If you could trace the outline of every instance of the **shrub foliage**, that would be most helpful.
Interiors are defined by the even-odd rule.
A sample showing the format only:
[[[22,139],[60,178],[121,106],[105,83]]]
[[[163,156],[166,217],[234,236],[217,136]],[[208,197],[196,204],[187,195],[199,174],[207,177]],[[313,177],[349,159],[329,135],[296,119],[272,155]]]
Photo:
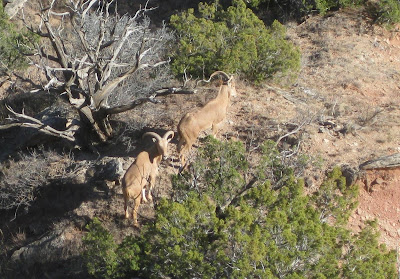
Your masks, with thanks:
[[[374,7],[375,14],[378,22],[384,24],[390,25],[395,24],[400,22],[400,5],[399,1],[395,0],[382,0],[377,3],[376,7]]]
[[[266,27],[262,21],[250,10],[242,0],[234,0],[233,5],[224,10],[218,5],[218,1],[211,4],[200,3],[197,16],[192,8],[179,15],[173,15],[170,20],[172,27],[177,31],[178,45],[173,54],[172,68],[177,75],[189,73],[199,77],[207,76],[216,70],[223,70],[227,72],[241,72],[246,78],[256,81],[260,81],[282,75],[295,75],[299,69],[300,63],[300,52],[291,42],[287,40],[285,27],[276,20],[271,27]]]
[[[9,161],[0,165],[0,210],[7,210],[23,208],[29,208],[36,198],[41,188],[55,181],[69,182],[73,180],[77,174],[84,166],[87,167],[87,163],[81,162],[75,162],[69,154],[59,154],[53,151],[48,151],[41,147],[36,151],[32,151],[26,154],[20,153],[18,158]]]
[[[400,5],[399,1],[395,0],[368,1],[364,0],[277,0],[272,2],[265,0],[248,0],[247,3],[257,14],[262,14],[266,12],[273,18],[288,21],[292,19],[303,20],[306,16],[316,12],[323,15],[330,11],[337,10],[341,8],[354,7],[358,7],[365,8],[367,13],[378,23],[387,25],[390,27],[395,24],[400,22]]]
[[[95,218],[86,228],[90,232],[82,239],[87,247],[84,255],[87,261],[86,263],[87,269],[89,274],[97,278],[125,278],[125,275],[131,272],[139,269],[138,263],[139,261],[139,253],[140,249],[137,241],[132,238],[134,237],[126,237],[121,244],[117,245],[114,240],[112,235],[101,224],[99,219]]]
[[[312,13],[316,12],[322,15],[324,15],[329,11],[347,7],[354,7],[359,6],[365,3],[365,0],[277,0],[273,2],[265,0],[250,0],[246,2],[250,5],[249,6],[256,10],[260,12],[265,11],[269,11],[274,17],[287,21],[293,19],[301,20],[306,16]]]
[[[172,180],[175,196],[171,199],[162,199],[157,208],[154,222],[144,226],[141,231],[141,235],[135,238],[129,237],[129,244],[116,245],[109,237],[101,238],[105,233],[98,221],[94,222],[100,229],[90,229],[85,241],[92,256],[88,260],[89,271],[113,270],[105,267],[119,266],[116,270],[99,277],[116,278],[122,274],[147,278],[364,278],[396,278],[395,253],[378,244],[377,240],[378,236],[374,222],[368,223],[360,233],[353,235],[345,227],[345,220],[355,201],[357,188],[346,188],[339,169],[335,169],[326,178],[324,193],[330,197],[323,199],[323,209],[318,206],[321,202],[321,196],[309,197],[303,193],[304,186],[302,179],[296,178],[290,170],[283,170],[284,183],[277,189],[269,180],[259,179],[259,169],[253,169],[246,159],[244,146],[239,142],[230,142],[222,143],[213,139],[207,139],[207,144],[199,150],[199,155],[193,168],[183,175],[175,175]],[[270,147],[261,157],[281,156],[278,151],[272,152]],[[129,261],[117,252],[122,246],[129,251]],[[260,160],[272,162],[277,158],[261,158]],[[247,181],[252,174],[255,180]],[[327,220],[327,215],[336,217]]]
[[[27,31],[21,31],[16,28],[9,20],[6,14],[2,5],[0,5],[0,76],[2,75],[9,74],[13,70],[21,69],[25,68],[28,64],[25,54],[30,50],[33,45],[37,40],[37,37]]]

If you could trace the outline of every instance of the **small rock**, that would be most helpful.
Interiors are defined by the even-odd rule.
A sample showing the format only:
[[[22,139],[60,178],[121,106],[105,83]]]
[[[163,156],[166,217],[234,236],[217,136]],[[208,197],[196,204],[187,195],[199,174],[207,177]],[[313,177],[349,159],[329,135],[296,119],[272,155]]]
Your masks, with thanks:
[[[81,237],[77,235],[72,227],[67,227],[67,228],[56,230],[51,232],[47,235],[13,252],[11,256],[12,262],[22,262],[27,267],[33,266],[37,263],[48,263],[55,260],[64,259],[70,256],[75,256],[81,252]]]
[[[101,180],[116,181],[120,179],[122,177],[123,173],[122,162],[119,158],[105,157],[99,161],[95,163],[93,167],[87,170],[86,175],[89,178],[93,178],[97,180]]]
[[[353,185],[356,181],[358,178],[358,170],[354,167],[347,165],[342,165],[341,168],[342,175],[346,178],[346,185],[349,186]]]
[[[304,179],[305,185],[305,186],[310,188],[313,187],[314,183],[312,179],[313,178],[307,177]]]
[[[382,185],[384,182],[385,181],[381,178],[379,177],[375,179],[373,183],[374,184]]]

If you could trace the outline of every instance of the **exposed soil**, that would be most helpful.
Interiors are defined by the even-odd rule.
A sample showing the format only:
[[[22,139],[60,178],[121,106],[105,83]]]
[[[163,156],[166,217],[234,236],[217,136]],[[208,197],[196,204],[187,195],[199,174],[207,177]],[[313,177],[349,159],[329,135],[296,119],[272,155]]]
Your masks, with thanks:
[[[400,40],[397,27],[390,31],[369,23],[369,19],[351,11],[342,11],[331,16],[311,18],[301,25],[291,29],[292,37],[302,49],[303,57],[303,65],[298,87],[307,95],[307,107],[312,108],[309,104],[310,97],[317,101],[321,107],[325,107],[325,117],[329,120],[333,116],[337,125],[350,128],[345,135],[325,129],[318,133],[310,133],[311,137],[309,142],[305,142],[304,150],[324,157],[328,165],[347,164],[354,166],[371,159],[400,152],[399,106],[400,96],[399,92]],[[359,182],[360,188],[359,206],[351,218],[351,226],[356,229],[364,220],[378,218],[381,231],[381,241],[392,249],[398,249],[400,236],[400,190],[399,169],[367,171]]]
[[[381,232],[380,240],[392,249],[398,249],[400,244],[400,176],[400,169],[389,169],[387,170],[380,170],[368,171],[365,176],[364,181],[360,181],[361,186],[368,179],[370,185],[369,192],[364,188],[361,190],[359,200],[359,205],[350,219],[351,228],[357,231],[362,227],[362,221],[377,218]]]
[[[382,156],[400,152],[400,96],[399,92],[400,70],[400,38],[397,27],[390,31],[372,24],[369,19],[357,12],[346,10],[323,17],[317,16],[309,18],[300,25],[288,24],[289,38],[295,42],[302,52],[302,65],[300,75],[295,85],[282,90],[268,85],[257,87],[240,80],[237,86],[238,96],[233,99],[227,119],[221,127],[220,138],[237,138],[243,140],[249,149],[255,148],[265,139],[276,139],[305,123],[295,135],[299,143],[299,152],[310,154],[322,164],[311,169],[306,174],[313,182],[308,191],[316,190],[325,170],[337,165],[346,164],[357,168],[362,162]],[[73,201],[61,209],[54,205],[46,205],[51,210],[55,206],[58,211],[40,213],[46,221],[45,230],[53,230],[66,222],[75,229],[66,231],[69,238],[75,232],[77,237],[74,241],[78,251],[85,220],[98,216],[111,231],[117,239],[139,231],[131,226],[131,222],[123,219],[123,204],[121,187],[110,183],[73,186],[82,196],[67,192]],[[362,174],[358,182],[360,186],[359,206],[350,218],[350,226],[356,232],[363,226],[362,221],[378,217],[381,233],[381,242],[393,249],[398,249],[400,239],[400,169],[371,170]],[[216,93],[217,88],[209,86],[195,95],[168,95],[162,104],[146,104],[138,110],[118,116],[120,120],[145,121],[145,128],[175,131],[180,118],[187,111],[202,104]],[[19,218],[8,226],[14,231],[13,251],[39,238],[44,233],[42,229],[35,233],[35,229],[41,222],[32,217],[34,210],[23,218]],[[176,168],[162,163],[154,197],[167,196],[170,183],[168,174],[176,172]],[[139,222],[144,223],[154,215],[152,204],[143,204],[140,209]],[[137,150],[125,155],[108,150],[109,154],[122,158],[125,170],[133,160]],[[176,155],[176,138],[171,144],[171,153]],[[291,145],[284,140],[281,145]],[[63,201],[57,196],[54,201]]]
[[[299,25],[288,25],[289,36],[302,51],[302,69],[296,85],[285,89],[280,89],[266,85],[257,88],[242,81],[237,86],[238,96],[233,99],[227,118],[221,128],[220,138],[238,138],[247,143],[249,149],[254,148],[265,139],[276,139],[304,122],[311,121],[295,135],[301,140],[300,151],[309,154],[323,163],[321,167],[312,169],[307,173],[315,183],[311,191],[315,190],[323,177],[323,171],[337,165],[349,165],[356,168],[365,161],[400,152],[400,96],[399,92],[400,72],[400,36],[396,28],[390,31],[370,23],[369,19],[352,10],[347,10],[324,17],[316,16]],[[400,169],[371,170],[363,173],[357,183],[360,187],[359,206],[351,217],[350,227],[358,232],[364,220],[378,218],[381,232],[381,241],[392,249],[398,249],[400,237]],[[174,129],[178,123],[181,116],[192,108],[202,104],[216,92],[215,88],[210,88],[196,96],[169,96],[164,107],[157,107],[154,118],[149,120],[164,129]]]

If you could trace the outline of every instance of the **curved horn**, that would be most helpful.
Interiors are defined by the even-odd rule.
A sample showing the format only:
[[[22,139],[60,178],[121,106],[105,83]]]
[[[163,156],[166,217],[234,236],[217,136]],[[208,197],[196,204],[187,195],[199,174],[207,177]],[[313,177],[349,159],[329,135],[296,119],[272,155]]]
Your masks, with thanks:
[[[211,80],[214,76],[219,75],[221,75],[227,79],[224,81],[227,81],[231,79],[231,77],[226,73],[222,71],[217,71],[213,73],[210,76],[209,80]]]
[[[163,139],[164,139],[168,140],[168,142],[174,137],[174,133],[173,131],[169,131],[165,133],[163,137]],[[170,136],[171,138],[169,140],[168,139]]]
[[[147,136],[151,136],[155,138],[157,141],[158,143],[161,139],[161,138],[157,133],[153,132],[145,132],[147,133],[143,134],[142,139]]]
[[[201,80],[197,81],[196,86],[201,82],[207,82],[207,83],[211,81],[213,77],[217,75],[221,75],[221,76],[226,79],[223,81],[228,82],[232,79],[232,76],[230,76],[226,73],[222,71],[215,71],[215,72],[211,74],[209,79],[207,80]]]

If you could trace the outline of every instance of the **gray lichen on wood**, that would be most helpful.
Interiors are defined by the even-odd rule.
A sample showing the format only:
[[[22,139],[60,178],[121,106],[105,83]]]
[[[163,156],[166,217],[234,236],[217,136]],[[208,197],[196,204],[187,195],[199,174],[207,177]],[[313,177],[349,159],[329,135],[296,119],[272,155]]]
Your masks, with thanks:
[[[361,164],[359,167],[360,170],[379,169],[393,168],[400,167],[400,153],[395,153],[397,154],[394,154],[377,158],[378,159],[369,160]]]

